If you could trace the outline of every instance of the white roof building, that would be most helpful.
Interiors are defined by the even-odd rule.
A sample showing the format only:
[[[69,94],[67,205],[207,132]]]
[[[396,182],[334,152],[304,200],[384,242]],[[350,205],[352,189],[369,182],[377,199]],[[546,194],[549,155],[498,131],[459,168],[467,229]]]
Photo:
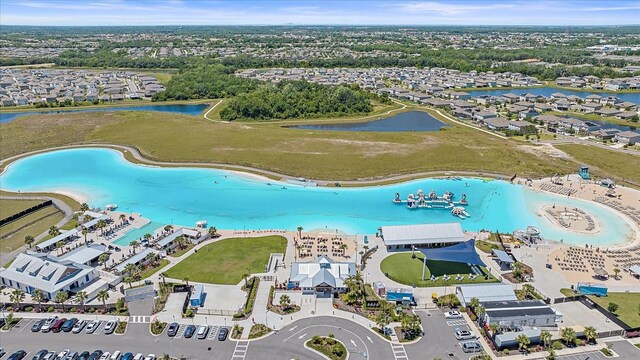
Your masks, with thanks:
[[[440,224],[423,224],[413,225],[385,226],[381,227],[381,235],[388,249],[407,249],[413,246],[422,247],[426,247],[448,245],[463,242],[467,240],[460,224],[458,223],[444,223]]]
[[[476,285],[461,285],[456,287],[456,295],[463,306],[467,306],[472,298],[477,298],[480,303],[487,302],[504,301],[517,300],[513,287],[507,284],[480,284]]]
[[[294,262],[291,268],[290,281],[296,287],[302,288],[303,292],[316,292],[316,294],[325,294],[340,291],[346,288],[344,282],[348,277],[356,274],[355,262],[337,262],[326,256],[322,256],[313,262]]]

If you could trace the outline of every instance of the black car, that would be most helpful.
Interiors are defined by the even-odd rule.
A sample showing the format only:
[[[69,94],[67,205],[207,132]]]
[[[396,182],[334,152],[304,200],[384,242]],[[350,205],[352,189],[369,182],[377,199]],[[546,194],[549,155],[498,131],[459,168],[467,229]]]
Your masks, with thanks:
[[[190,338],[195,334],[196,330],[196,326],[194,325],[188,325],[185,330],[184,335],[185,338]]]
[[[228,328],[224,327],[219,330],[218,335],[217,337],[219,341],[225,341],[227,337],[229,332]]]
[[[24,358],[28,354],[23,350],[19,350],[15,352],[6,360],[20,360]]]
[[[32,357],[32,360],[41,360],[48,354],[48,350],[44,349],[39,351]]]
[[[90,356],[90,353],[87,351],[82,352],[79,356],[78,359],[79,360],[88,360]]]
[[[170,337],[174,337],[179,329],[179,324],[174,322],[170,324],[167,331],[167,335]]]
[[[73,329],[74,325],[78,322],[78,319],[76,318],[72,318],[66,321],[65,321],[61,328],[61,330],[65,332],[69,332]]]
[[[37,321],[32,325],[31,330],[33,332],[39,332],[46,321],[46,319],[42,319]]]
[[[88,358],[88,360],[99,360],[99,359],[103,353],[103,351],[101,350],[94,350],[96,351],[92,352]]]

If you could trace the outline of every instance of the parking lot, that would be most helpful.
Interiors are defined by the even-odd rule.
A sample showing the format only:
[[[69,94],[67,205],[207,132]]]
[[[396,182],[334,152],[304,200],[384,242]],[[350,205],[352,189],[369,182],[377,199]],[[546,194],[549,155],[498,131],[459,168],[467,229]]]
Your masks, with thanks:
[[[149,323],[129,323],[126,332],[121,335],[104,333],[104,327],[107,321],[102,321],[93,334],[87,334],[84,329],[78,335],[71,332],[45,333],[31,331],[31,326],[40,319],[23,319],[19,324],[9,331],[2,334],[2,347],[10,354],[18,350],[24,350],[28,353],[25,359],[29,359],[38,351],[42,349],[57,352],[67,349],[78,352],[87,351],[92,352],[97,349],[112,353],[116,351],[149,354],[160,356],[166,353],[177,357],[219,359],[230,359],[236,346],[234,341],[218,341],[216,337],[221,327],[209,326],[209,331],[206,339],[197,339],[196,334],[191,338],[184,338],[183,334],[188,324],[181,324],[176,337],[172,338],[168,337],[165,330],[162,334],[155,336],[150,333]]]
[[[569,355],[559,356],[555,359],[562,360],[583,360],[587,359],[592,360],[600,360],[609,359],[600,351],[589,351],[591,352],[586,352],[577,354]]]

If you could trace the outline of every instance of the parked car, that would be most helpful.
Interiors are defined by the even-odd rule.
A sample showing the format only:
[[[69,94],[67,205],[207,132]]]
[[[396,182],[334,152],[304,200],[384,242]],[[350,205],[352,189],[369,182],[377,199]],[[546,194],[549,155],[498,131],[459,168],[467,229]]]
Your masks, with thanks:
[[[99,320],[92,320],[86,327],[85,333],[87,334],[91,334],[95,332],[101,323],[101,321]]]
[[[122,360],[132,360],[134,355],[130,352],[125,353],[122,357]]]
[[[170,324],[167,331],[167,335],[170,337],[174,337],[177,333],[179,329],[179,324],[174,322]]]
[[[482,347],[480,343],[476,341],[470,341],[462,344],[462,348],[465,353],[474,352],[478,352],[482,351]]]
[[[474,333],[470,331],[466,330],[457,330],[455,333],[456,338],[459,340],[465,340],[472,339],[476,339],[476,337]]]
[[[104,351],[100,350],[94,350],[96,351],[92,352],[88,359],[89,360],[99,360]]]
[[[206,339],[207,336],[209,331],[209,327],[204,325],[202,325],[198,327],[197,336],[198,339]]]
[[[19,350],[10,355],[10,357],[6,360],[20,360],[24,358],[27,354],[24,350]]]
[[[4,356],[6,353],[6,351],[2,348],[0,346],[0,358]]]
[[[67,320],[66,318],[60,318],[62,319],[57,319],[53,325],[51,327],[51,331],[56,333],[61,331],[61,329],[64,324]]]
[[[78,359],[79,360],[88,360],[89,356],[90,358],[90,353],[87,351],[82,352],[79,356]]]
[[[184,335],[185,338],[191,338],[194,334],[196,330],[196,326],[194,325],[188,325],[185,330]]]
[[[41,331],[42,328],[46,321],[46,319],[41,319],[37,321],[32,325],[31,330],[33,332],[37,332]]]
[[[79,355],[77,352],[71,352],[63,359],[66,360],[77,360]]]
[[[133,360],[143,360],[143,356],[144,357],[142,353],[138,353],[134,356]]]
[[[459,311],[449,311],[444,314],[446,319],[458,319],[463,317]]]
[[[111,320],[106,323],[104,327],[104,334],[111,334],[115,331],[116,325],[116,321]]]
[[[55,360],[56,354],[56,352],[51,351],[47,353],[43,359],[44,360]]]
[[[74,334],[78,334],[79,333],[84,329],[88,322],[87,320],[80,320],[76,322],[72,329],[72,331]]]
[[[109,360],[111,354],[108,352],[104,352],[106,353],[103,353],[99,359],[100,360]]]
[[[121,360],[122,356],[121,352],[118,350],[114,352],[109,359],[110,360]]]
[[[45,356],[49,353],[48,350],[44,349],[43,349],[39,351],[32,357],[32,360],[40,360],[44,359]]]
[[[222,327],[219,331],[217,337],[219,341],[225,341],[227,337],[229,332],[228,328],[224,327]]]
[[[144,360],[156,360],[156,356],[153,354],[148,354],[145,358],[144,356]]]
[[[78,321],[78,319],[76,318],[72,318],[70,319],[69,319],[62,325],[61,330],[65,332],[70,332]]]
[[[45,333],[51,331],[51,328],[53,325],[58,319],[58,317],[56,316],[47,319],[42,327],[41,331]]]
[[[56,357],[56,360],[63,360],[70,351],[69,349],[65,349],[59,353],[58,354]]]

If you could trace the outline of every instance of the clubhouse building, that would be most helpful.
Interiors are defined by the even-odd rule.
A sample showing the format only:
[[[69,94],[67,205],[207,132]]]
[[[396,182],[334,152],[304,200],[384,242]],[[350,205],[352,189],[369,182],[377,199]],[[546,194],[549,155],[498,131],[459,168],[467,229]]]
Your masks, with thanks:
[[[356,267],[354,262],[337,262],[326,256],[321,256],[314,261],[310,262],[296,262],[292,263],[289,283],[288,287],[294,289],[301,289],[304,294],[314,294],[319,297],[329,297],[337,293],[348,290],[344,282],[350,276],[356,275]]]
[[[427,248],[448,246],[460,243],[468,240],[463,231],[460,223],[442,223],[440,224],[423,224],[411,225],[389,226],[382,226],[379,230],[382,238],[388,251],[396,251],[409,250],[413,248]]]

